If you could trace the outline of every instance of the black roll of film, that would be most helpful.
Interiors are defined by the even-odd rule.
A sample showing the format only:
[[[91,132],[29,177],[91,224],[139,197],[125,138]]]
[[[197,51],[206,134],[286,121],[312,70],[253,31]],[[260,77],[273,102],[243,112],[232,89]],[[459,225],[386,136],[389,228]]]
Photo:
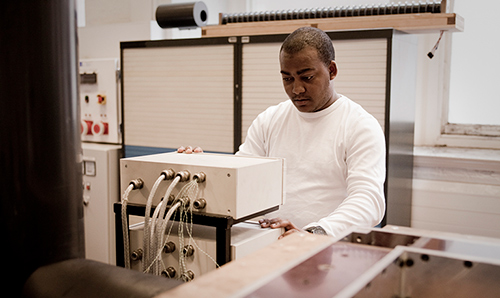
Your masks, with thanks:
[[[208,18],[208,10],[206,5],[201,1],[197,2],[159,5],[156,10],[156,21],[161,28],[179,28],[188,29],[206,26]]]

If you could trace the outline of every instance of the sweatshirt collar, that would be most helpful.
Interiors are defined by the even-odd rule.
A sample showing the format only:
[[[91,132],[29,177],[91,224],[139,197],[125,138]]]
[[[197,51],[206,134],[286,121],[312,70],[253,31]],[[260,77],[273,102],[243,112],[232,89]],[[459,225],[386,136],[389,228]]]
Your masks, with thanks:
[[[319,118],[332,112],[337,109],[337,107],[341,105],[345,100],[346,99],[343,95],[339,94],[340,97],[332,104],[328,107],[322,110],[315,112],[302,112],[298,110],[294,107],[295,110],[301,117],[309,119]]]

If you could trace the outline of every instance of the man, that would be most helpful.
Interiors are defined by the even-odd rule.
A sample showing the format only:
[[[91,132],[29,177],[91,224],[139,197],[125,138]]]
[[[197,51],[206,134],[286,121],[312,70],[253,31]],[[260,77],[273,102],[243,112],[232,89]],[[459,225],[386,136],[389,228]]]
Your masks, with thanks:
[[[336,236],[351,226],[371,227],[377,225],[383,217],[385,210],[383,186],[385,179],[385,139],[381,128],[376,119],[351,100],[335,91],[334,80],[338,72],[333,45],[327,34],[320,30],[312,27],[302,27],[290,34],[283,43],[279,55],[280,65],[284,88],[290,100],[268,108],[255,119],[250,127],[245,141],[235,155],[250,156],[279,157],[285,158],[286,172],[286,202],[279,211],[271,214],[271,219],[260,220],[261,227],[284,228],[285,232],[283,236],[299,231]],[[186,148],[187,153],[201,151],[201,148]],[[185,151],[181,146],[179,152]]]

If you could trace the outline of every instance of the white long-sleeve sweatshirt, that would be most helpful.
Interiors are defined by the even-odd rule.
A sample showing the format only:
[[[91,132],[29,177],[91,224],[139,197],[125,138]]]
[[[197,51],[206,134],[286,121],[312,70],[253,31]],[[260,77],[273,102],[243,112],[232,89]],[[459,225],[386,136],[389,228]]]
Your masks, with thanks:
[[[298,111],[290,100],[268,108],[257,117],[249,128],[245,142],[240,147],[236,155],[244,155],[285,158],[286,176],[286,201],[279,211],[271,213],[267,217],[280,217],[288,220],[300,227],[320,226],[330,235],[335,236],[351,226],[373,227],[382,220],[385,210],[384,188],[385,174],[385,140],[383,132],[377,120],[360,106],[345,96],[341,96],[331,106],[318,112],[306,113]]]

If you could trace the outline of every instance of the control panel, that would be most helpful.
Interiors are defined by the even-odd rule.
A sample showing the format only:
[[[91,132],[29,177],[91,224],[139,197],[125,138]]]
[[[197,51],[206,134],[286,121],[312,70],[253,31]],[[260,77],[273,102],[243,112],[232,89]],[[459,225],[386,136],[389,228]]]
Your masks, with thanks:
[[[122,143],[120,126],[121,122],[121,105],[119,99],[119,83],[120,81],[118,63],[118,59],[97,59],[93,60],[81,60],[79,65],[80,79],[81,141],[115,144]]]

